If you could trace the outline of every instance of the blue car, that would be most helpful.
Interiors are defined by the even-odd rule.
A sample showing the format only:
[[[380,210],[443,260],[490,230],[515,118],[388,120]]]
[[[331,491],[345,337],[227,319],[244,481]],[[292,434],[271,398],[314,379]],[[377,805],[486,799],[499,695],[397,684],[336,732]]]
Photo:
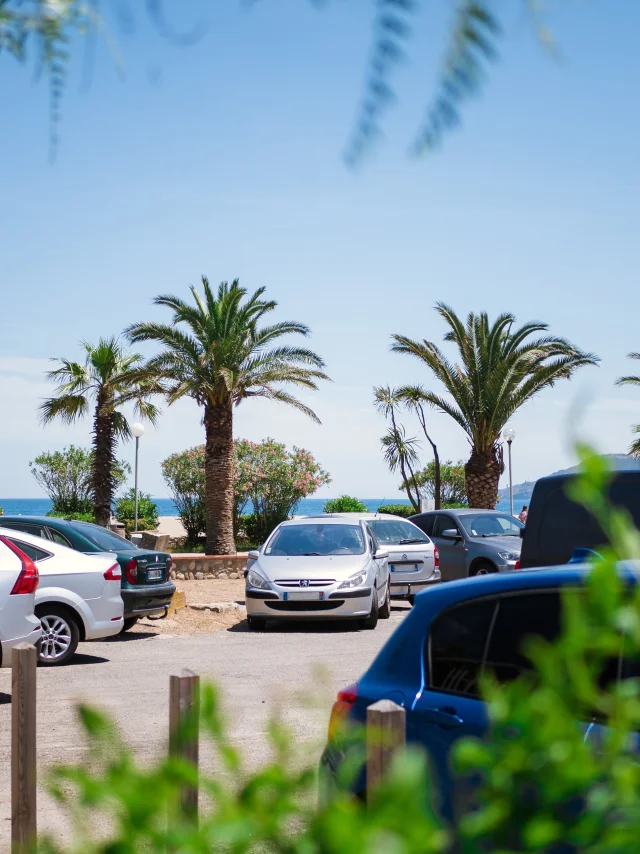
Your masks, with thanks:
[[[393,700],[407,710],[407,740],[425,747],[431,762],[438,802],[433,804],[445,820],[451,820],[457,815],[470,795],[468,782],[453,779],[450,763],[451,748],[457,739],[469,736],[483,737],[488,731],[487,708],[479,694],[480,674],[487,667],[505,684],[533,666],[521,651],[525,637],[536,635],[551,641],[561,634],[561,588],[581,586],[588,570],[585,565],[572,564],[561,568],[503,573],[441,585],[418,595],[414,607],[358,682],[340,692],[333,708],[329,733],[335,731],[344,719],[364,726],[367,706],[381,699]],[[321,760],[329,783],[334,783],[346,751],[339,741],[330,740]],[[637,662],[613,663],[612,672],[626,678],[638,675]],[[364,796],[366,772],[363,768],[353,786],[356,795]],[[594,727],[587,722],[585,727],[588,735]]]

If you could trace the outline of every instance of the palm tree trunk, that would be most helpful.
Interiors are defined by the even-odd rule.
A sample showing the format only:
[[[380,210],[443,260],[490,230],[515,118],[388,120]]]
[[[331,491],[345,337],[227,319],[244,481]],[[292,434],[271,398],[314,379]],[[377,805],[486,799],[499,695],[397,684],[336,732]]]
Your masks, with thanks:
[[[94,420],[93,439],[94,453],[92,479],[92,491],[95,520],[97,524],[108,527],[111,515],[111,507],[115,486],[115,480],[113,475],[115,459],[115,434],[113,422],[113,413],[109,410],[105,410],[105,402],[100,396],[95,411]]]
[[[206,434],[205,457],[206,536],[206,553],[210,555],[236,554],[233,525],[233,425],[232,406],[230,401],[219,405],[206,404],[204,421]]]
[[[487,509],[495,509],[497,499],[499,479],[503,469],[502,465],[493,449],[488,452],[481,453],[474,448],[468,461],[465,466],[465,475],[468,504],[470,508]]]

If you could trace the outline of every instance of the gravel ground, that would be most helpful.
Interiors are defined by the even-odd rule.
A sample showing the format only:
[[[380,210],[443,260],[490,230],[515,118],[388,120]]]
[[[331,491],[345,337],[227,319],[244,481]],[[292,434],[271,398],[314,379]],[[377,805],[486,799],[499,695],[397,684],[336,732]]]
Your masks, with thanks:
[[[134,628],[130,630],[130,634],[163,634],[177,636],[185,635],[206,634],[227,630],[245,621],[247,612],[243,609],[223,614],[215,614],[210,612],[194,611],[187,607],[179,610],[174,616],[161,619],[144,618],[139,621]],[[244,596],[245,586],[243,580],[226,580],[209,579],[205,580],[175,580],[177,590],[186,594],[187,603],[211,603],[234,602],[244,605]]]

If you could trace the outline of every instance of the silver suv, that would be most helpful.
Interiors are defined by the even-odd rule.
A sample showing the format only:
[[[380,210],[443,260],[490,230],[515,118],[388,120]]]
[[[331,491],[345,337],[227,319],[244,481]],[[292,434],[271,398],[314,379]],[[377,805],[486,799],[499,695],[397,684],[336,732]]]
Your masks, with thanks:
[[[409,517],[411,521],[432,539],[439,551],[442,580],[452,580],[514,569],[520,557],[521,544],[520,531],[524,526],[519,520],[509,514],[498,511],[462,508],[427,512]]]

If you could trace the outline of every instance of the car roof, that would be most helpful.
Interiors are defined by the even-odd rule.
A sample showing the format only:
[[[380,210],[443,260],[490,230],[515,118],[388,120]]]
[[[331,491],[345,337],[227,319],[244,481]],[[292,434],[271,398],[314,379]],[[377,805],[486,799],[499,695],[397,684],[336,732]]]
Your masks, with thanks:
[[[345,522],[354,522],[359,521],[359,514],[353,514],[357,518],[348,519],[347,516],[352,514],[319,514],[315,515],[298,517],[282,522],[280,526],[291,526],[314,523],[312,522],[327,524],[345,524]]]
[[[467,515],[471,514],[475,515],[482,514],[490,514],[509,515],[508,511],[485,509],[487,508],[442,508],[438,510],[425,511],[424,513],[418,513],[413,516],[420,516],[438,513],[450,513],[456,515]]]
[[[16,522],[23,521],[28,523],[32,523],[48,525],[53,527],[58,524],[68,525],[70,521],[64,518],[56,517],[33,515],[11,514],[5,514],[0,519],[0,524],[4,521]]]
[[[337,517],[355,520],[368,520],[383,519],[408,521],[404,518],[395,514],[367,511],[365,512],[346,512],[326,514],[316,514],[297,518],[302,519],[327,519]]]

